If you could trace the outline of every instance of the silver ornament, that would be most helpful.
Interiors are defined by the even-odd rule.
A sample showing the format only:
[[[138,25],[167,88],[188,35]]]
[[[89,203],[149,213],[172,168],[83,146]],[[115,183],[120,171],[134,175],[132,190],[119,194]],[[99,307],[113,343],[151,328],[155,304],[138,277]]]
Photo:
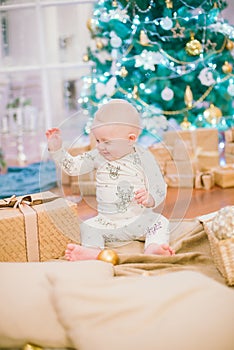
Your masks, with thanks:
[[[218,211],[212,222],[212,230],[217,238],[223,240],[221,239],[226,239],[230,238],[234,236],[234,206],[226,206]]]

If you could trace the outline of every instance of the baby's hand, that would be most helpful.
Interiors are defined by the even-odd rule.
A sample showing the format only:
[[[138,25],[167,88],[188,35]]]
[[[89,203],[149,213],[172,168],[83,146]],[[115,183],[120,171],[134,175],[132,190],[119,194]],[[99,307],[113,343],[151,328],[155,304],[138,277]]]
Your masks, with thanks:
[[[155,203],[154,199],[153,198],[149,192],[147,191],[143,188],[144,189],[140,189],[135,192],[135,199],[137,202],[137,203],[142,205],[148,208],[153,207],[154,207]]]
[[[49,152],[50,151],[54,152],[58,150],[62,147],[62,142],[61,133],[60,129],[56,128],[51,128],[46,131],[46,134],[48,145]]]

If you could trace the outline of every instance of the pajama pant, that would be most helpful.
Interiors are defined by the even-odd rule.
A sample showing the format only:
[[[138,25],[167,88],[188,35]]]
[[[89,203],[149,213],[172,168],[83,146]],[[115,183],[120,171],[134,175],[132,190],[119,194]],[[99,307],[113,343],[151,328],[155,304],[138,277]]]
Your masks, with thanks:
[[[126,242],[145,239],[145,248],[152,243],[162,244],[165,243],[169,243],[169,221],[163,215],[155,213],[151,210],[145,210],[142,214],[135,217],[125,218],[119,213],[115,215],[111,214],[106,215],[100,214],[92,218],[87,220],[80,224],[81,238],[81,245],[88,247],[98,247],[102,249],[110,243],[117,242]]]

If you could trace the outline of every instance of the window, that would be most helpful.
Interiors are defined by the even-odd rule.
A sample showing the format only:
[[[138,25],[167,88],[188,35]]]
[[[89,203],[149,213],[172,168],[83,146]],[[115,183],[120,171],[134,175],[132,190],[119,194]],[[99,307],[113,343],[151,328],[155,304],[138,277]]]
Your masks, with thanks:
[[[4,123],[4,117],[8,111],[7,107],[19,104],[30,105],[36,114],[35,120],[31,120],[31,129],[41,130],[61,123],[78,108],[76,101],[81,85],[81,77],[89,72],[89,65],[83,62],[82,59],[90,38],[90,34],[86,26],[87,19],[91,16],[94,1],[78,0],[0,0],[0,21],[1,25],[0,46],[0,98],[1,130],[7,130],[10,126]],[[29,122],[25,122],[24,127],[30,129]]]

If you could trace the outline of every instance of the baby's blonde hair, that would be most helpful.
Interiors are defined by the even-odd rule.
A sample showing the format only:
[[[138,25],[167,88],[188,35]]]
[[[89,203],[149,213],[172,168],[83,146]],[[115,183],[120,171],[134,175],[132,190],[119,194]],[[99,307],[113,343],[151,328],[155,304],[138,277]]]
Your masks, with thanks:
[[[122,125],[134,130],[134,132],[138,131],[137,134],[139,134],[141,129],[140,116],[136,108],[132,106],[129,102],[123,99],[112,99],[107,103],[103,105],[99,108],[95,114],[92,126],[92,129],[102,126],[110,125]]]

